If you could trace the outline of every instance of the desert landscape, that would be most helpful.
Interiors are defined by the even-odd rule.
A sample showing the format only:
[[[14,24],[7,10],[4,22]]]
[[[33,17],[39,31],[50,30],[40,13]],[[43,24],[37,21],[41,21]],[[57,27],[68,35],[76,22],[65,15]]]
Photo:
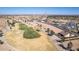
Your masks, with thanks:
[[[72,50],[76,50],[77,48],[77,51],[79,46],[78,42],[79,37],[78,36],[79,32],[78,28],[79,30],[78,23],[79,25],[78,18],[79,20],[78,16],[65,16],[49,15],[23,15],[25,16],[21,15],[4,15],[0,16],[0,47],[1,45],[0,50],[3,51],[63,51],[68,50],[68,51]],[[73,26],[74,26],[74,28],[70,28]],[[73,20],[74,19],[76,20]]]

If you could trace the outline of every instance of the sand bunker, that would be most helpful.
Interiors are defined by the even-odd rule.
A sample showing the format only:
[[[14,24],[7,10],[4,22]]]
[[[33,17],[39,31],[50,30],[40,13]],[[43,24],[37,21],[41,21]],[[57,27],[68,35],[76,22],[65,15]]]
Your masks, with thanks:
[[[8,43],[18,50],[27,51],[25,50],[30,51],[46,51],[57,50],[53,43],[50,41],[49,42],[48,36],[41,32],[40,31],[41,36],[38,38],[31,39],[27,39],[23,38],[23,31],[22,31],[18,29],[19,27],[19,25],[17,23],[14,28],[10,31],[5,34],[5,37]]]

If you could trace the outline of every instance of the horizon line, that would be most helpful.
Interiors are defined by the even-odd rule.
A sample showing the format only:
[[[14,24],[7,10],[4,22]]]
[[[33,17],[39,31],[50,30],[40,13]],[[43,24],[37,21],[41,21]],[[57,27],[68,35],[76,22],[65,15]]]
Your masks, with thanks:
[[[29,15],[27,16],[32,15],[41,15],[39,16],[43,15],[44,16],[45,15],[46,16],[50,15],[48,16],[79,16],[79,14],[0,14],[0,16],[25,16]]]

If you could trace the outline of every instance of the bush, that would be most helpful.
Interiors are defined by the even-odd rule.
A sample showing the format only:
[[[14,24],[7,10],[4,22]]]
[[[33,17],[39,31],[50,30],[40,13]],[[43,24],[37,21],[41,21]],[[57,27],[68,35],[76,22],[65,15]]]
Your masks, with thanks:
[[[27,28],[28,27],[24,24],[19,23],[21,24],[19,24],[19,29],[22,30],[26,30]]]
[[[39,32],[41,30],[37,29],[35,30]]]
[[[37,32],[33,31],[28,30],[30,31],[25,31],[23,35],[24,38],[32,39],[33,38],[38,38],[40,36]]]
[[[20,30],[24,30],[23,37],[26,38],[31,39],[40,37],[40,35],[37,31],[33,31],[35,30],[31,27],[29,27],[23,24],[20,24]]]
[[[4,42],[0,40],[0,44],[3,44]]]

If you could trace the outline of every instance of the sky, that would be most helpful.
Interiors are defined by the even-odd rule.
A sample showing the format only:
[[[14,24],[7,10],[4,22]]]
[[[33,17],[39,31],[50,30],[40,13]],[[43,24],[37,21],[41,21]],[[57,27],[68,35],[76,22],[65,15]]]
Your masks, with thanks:
[[[10,15],[23,14],[46,14],[59,15],[79,15],[79,7],[0,7],[0,15],[7,15],[5,14]]]

